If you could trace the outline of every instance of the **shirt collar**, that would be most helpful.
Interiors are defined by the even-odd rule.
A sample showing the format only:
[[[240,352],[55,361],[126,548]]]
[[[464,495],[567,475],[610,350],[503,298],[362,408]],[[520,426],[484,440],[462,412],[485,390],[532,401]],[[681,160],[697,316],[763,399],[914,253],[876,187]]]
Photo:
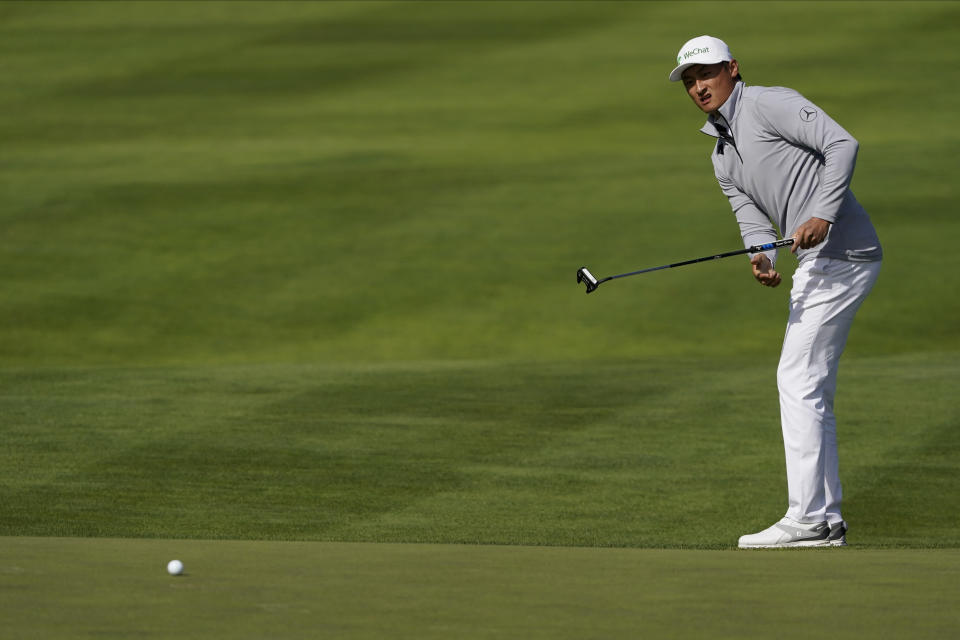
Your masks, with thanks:
[[[716,124],[720,124],[726,128],[728,132],[732,135],[732,125],[735,119],[737,106],[744,86],[744,81],[738,81],[730,95],[718,111],[719,117],[713,113],[709,114],[706,122],[701,129],[702,132],[713,137],[720,137]]]

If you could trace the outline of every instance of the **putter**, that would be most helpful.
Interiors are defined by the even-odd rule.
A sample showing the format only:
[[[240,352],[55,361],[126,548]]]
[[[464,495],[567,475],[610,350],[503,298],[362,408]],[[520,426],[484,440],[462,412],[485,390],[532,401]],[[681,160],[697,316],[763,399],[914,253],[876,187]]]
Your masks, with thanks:
[[[586,284],[586,294],[590,293],[597,289],[599,285],[607,281],[659,270],[671,268],[748,253],[756,253],[793,245],[794,238],[788,238],[760,245],[756,245],[743,249],[729,252],[656,267],[649,268],[599,279],[592,275],[586,267],[580,268],[577,272],[577,280],[578,284],[582,282]]]

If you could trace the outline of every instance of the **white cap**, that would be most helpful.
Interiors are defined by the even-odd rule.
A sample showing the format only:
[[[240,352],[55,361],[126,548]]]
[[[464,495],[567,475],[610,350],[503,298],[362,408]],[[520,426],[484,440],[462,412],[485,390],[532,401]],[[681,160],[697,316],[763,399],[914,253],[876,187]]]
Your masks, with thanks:
[[[677,67],[670,73],[669,81],[679,81],[684,70],[691,66],[699,64],[712,64],[734,60],[727,44],[720,39],[705,35],[691,39],[682,46],[677,56]]]

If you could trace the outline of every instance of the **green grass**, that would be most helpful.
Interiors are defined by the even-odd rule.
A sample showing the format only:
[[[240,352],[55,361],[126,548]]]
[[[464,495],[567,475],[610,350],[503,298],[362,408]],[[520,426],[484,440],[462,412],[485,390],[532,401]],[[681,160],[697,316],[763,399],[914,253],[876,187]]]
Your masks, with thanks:
[[[57,637],[281,638],[542,638],[546,639],[714,637],[718,638],[809,637],[811,627],[827,628],[839,636],[858,638],[942,638],[954,636],[960,622],[956,607],[960,554],[957,550],[728,552],[619,549],[486,547],[463,545],[376,545],[349,543],[229,542],[0,538],[0,578],[3,582],[7,638]],[[170,578],[164,564],[176,556],[185,562],[185,576]]]
[[[348,366],[309,365],[16,371],[0,377],[0,409],[7,418],[0,468],[6,469],[6,505],[0,535],[179,537],[710,548],[730,548],[745,529],[761,528],[784,508],[784,474],[773,369],[747,361],[699,358],[609,362],[499,363],[494,361]],[[954,354],[939,356],[850,359],[842,371],[841,447],[851,539],[871,546],[958,547],[956,520],[960,498],[952,489],[960,451],[953,394],[960,367]]]
[[[793,580],[828,580],[817,614],[827,629],[940,633],[957,625],[934,587],[956,572],[960,349],[960,264],[948,241],[959,234],[955,175],[959,4],[878,2],[689,2],[142,2],[21,2],[0,4],[0,439],[0,566],[22,584],[3,592],[23,599],[9,632],[15,637],[70,635],[70,622],[82,617],[85,635],[156,633],[209,636],[218,621],[254,637],[261,622],[300,630],[342,610],[344,634],[444,635],[445,631],[583,637],[631,636],[642,618],[665,636],[702,635],[675,621],[700,622],[724,636],[784,633],[777,620],[799,621],[792,600],[763,601]],[[794,86],[856,135],[861,147],[853,188],[876,224],[886,255],[879,283],[857,318],[842,368],[837,402],[845,508],[855,553],[746,555],[727,552],[741,533],[769,525],[784,510],[785,486],[774,377],[789,287],[761,291],[737,257],[611,283],[587,298],[573,280],[578,266],[606,275],[736,248],[741,238],[713,177],[699,112],[666,76],[680,43],[704,32],[730,41],[749,84]],[[303,606],[317,574],[289,569],[292,553],[342,573],[371,553],[383,560],[384,580],[369,566],[321,608]],[[232,583],[248,611],[269,603],[227,565],[246,552],[265,559],[258,574],[291,593],[249,629],[230,603]],[[168,584],[148,573],[181,548],[195,552],[190,578]],[[437,587],[404,592],[403,577],[421,562]],[[115,612],[128,578],[143,609]],[[161,617],[185,593],[192,608],[182,623]],[[713,577],[702,585],[668,570],[694,564]],[[474,590],[456,591],[449,580],[479,575]],[[837,601],[858,612],[848,623],[835,614]],[[80,590],[105,561],[100,587]],[[53,589],[61,594],[31,601],[31,589]],[[580,583],[573,574],[596,562],[598,570]],[[382,608],[366,621],[357,602]],[[788,277],[795,265],[785,254],[779,265]],[[133,567],[149,552],[149,571]]]
[[[783,330],[779,321],[756,322],[749,333],[740,328],[745,315],[764,317],[783,311],[785,292],[757,292],[739,259],[651,276],[586,299],[577,293],[570,274],[583,263],[604,275],[738,247],[738,230],[710,172],[708,140],[697,131],[702,117],[665,73],[679,40],[707,24],[677,19],[701,5],[661,3],[302,3],[231,6],[227,4],[11,4],[4,6],[4,68],[0,104],[10,116],[0,123],[5,270],[1,284],[0,357],[6,365],[250,362],[366,362],[487,358],[534,359],[742,353],[765,357]],[[917,58],[937,60],[949,78],[957,54],[951,36],[957,6],[949,3],[884,4],[882,12],[859,2],[744,5],[764,23],[791,24],[798,34],[817,26],[817,55],[798,61],[795,50],[744,24],[743,11],[710,18],[713,30],[736,42],[747,79],[758,84],[789,84],[809,94],[859,138],[863,147],[854,186],[878,226],[889,257],[877,294],[858,325],[864,351],[907,352],[960,349],[950,318],[960,314],[956,295],[932,295],[915,280],[935,271],[941,293],[960,288],[951,257],[927,246],[932,234],[954,234],[952,153],[957,137],[935,75],[916,72]],[[895,32],[910,54],[893,56],[884,43]],[[867,82],[874,64],[899,82]]]

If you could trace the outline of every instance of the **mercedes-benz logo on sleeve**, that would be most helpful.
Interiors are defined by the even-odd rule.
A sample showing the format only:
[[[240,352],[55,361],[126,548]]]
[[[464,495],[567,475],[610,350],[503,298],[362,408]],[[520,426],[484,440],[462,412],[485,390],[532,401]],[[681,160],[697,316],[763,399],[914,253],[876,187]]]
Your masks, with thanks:
[[[805,122],[811,122],[816,118],[818,114],[817,110],[809,106],[805,106],[801,108],[799,114],[801,119]]]

